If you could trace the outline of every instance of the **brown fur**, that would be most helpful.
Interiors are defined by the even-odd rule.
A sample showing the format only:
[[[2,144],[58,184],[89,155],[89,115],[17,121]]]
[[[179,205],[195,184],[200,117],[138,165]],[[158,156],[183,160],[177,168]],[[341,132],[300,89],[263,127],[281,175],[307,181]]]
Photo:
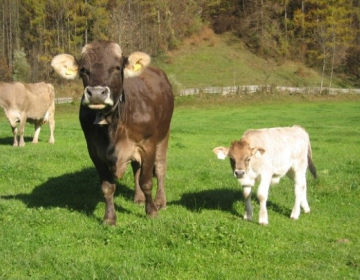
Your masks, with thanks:
[[[117,222],[113,199],[115,188],[115,180],[122,177],[130,161],[132,166],[135,180],[135,203],[145,203],[145,210],[148,217],[156,216],[158,209],[166,207],[165,189],[164,185],[166,166],[166,159],[170,129],[170,125],[174,104],[171,86],[164,72],[158,68],[147,67],[151,57],[143,53],[135,52],[128,57],[123,57],[119,46],[114,43],[103,41],[96,41],[85,46],[77,66],[73,57],[69,60],[60,55],[53,59],[52,66],[58,73],[64,77],[65,66],[80,70],[79,74],[82,79],[85,88],[80,109],[80,121],[87,143],[89,154],[99,174],[106,203],[104,222],[113,225]],[[158,186],[154,202],[152,196],[152,179],[154,172],[157,178]],[[125,69],[127,74],[124,79]]]

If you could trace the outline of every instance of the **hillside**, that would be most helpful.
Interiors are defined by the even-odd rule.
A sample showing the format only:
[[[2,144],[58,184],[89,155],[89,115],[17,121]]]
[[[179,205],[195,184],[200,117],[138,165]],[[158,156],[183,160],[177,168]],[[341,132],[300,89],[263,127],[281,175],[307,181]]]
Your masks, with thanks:
[[[176,51],[172,51],[162,56],[152,57],[152,64],[161,68],[166,72],[175,90],[194,87],[246,85],[270,85],[296,87],[316,87],[320,86],[321,76],[319,72],[309,68],[298,62],[290,61],[286,61],[276,62],[272,60],[268,61],[250,52],[242,42],[241,40],[229,34],[221,35],[214,34],[211,29],[205,29],[201,34],[186,40]],[[78,79],[74,82],[70,82],[58,79],[62,82],[57,87],[57,96],[80,96],[82,93],[82,84]],[[332,87],[348,88],[352,86],[339,79],[334,79]],[[324,82],[324,87],[329,86],[329,80],[327,77]]]
[[[153,63],[163,69],[177,86],[186,88],[191,87],[247,85],[269,85],[301,87],[314,86],[320,86],[321,75],[313,69],[310,69],[300,63],[292,61],[286,61],[276,62],[272,60],[266,60],[255,55],[248,50],[241,40],[229,34],[221,35],[216,35],[209,29],[205,29],[201,35],[187,39],[178,50],[169,53],[165,56],[153,58]],[[348,85],[337,78],[332,82],[332,87],[348,87]],[[324,87],[329,86],[329,79],[324,79]]]

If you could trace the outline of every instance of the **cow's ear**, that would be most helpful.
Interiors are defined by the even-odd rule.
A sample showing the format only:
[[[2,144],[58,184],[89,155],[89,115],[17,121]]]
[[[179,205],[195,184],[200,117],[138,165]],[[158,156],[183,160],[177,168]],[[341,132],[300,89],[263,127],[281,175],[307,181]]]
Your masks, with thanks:
[[[145,53],[141,52],[133,52],[127,59],[127,63],[126,61],[124,72],[124,76],[125,78],[134,77],[140,75],[146,67],[148,67],[151,61],[151,59],[149,55]]]
[[[229,149],[230,148],[221,147],[217,147],[213,149],[213,152],[217,155],[218,159],[224,160],[228,155]]]
[[[265,152],[265,149],[256,147],[257,148],[252,148],[251,150],[251,154],[255,156],[257,158],[261,157]]]
[[[73,79],[77,77],[78,75],[78,65],[75,58],[72,56],[68,54],[59,54],[52,59],[51,64],[52,67],[55,71],[57,73],[62,77],[66,79]]]

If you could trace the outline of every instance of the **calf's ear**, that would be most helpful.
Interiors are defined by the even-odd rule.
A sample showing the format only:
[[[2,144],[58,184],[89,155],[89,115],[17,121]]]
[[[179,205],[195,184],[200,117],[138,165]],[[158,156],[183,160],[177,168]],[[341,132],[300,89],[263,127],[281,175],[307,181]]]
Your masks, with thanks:
[[[213,149],[213,152],[217,155],[218,159],[224,160],[228,155],[229,149],[230,148],[221,147],[217,147]]]
[[[251,153],[253,155],[257,158],[261,157],[265,152],[265,149],[256,147],[257,148],[252,148]]]
[[[57,73],[62,77],[66,79],[75,79],[78,75],[78,65],[74,57],[68,54],[59,54],[52,59],[51,64],[52,67],[55,71]]]
[[[148,67],[151,61],[151,59],[149,55],[145,53],[141,52],[133,52],[127,59],[127,61],[125,65],[124,73],[124,77],[126,78],[133,77],[140,75],[146,67]]]

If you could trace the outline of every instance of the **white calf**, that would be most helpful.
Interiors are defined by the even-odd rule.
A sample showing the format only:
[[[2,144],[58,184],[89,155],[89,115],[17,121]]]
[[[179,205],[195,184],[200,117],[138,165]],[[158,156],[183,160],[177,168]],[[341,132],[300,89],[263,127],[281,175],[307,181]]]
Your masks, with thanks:
[[[300,205],[306,214],[310,212],[306,191],[307,193],[306,173],[308,167],[312,175],[316,178],[316,170],[312,160],[312,154],[309,136],[305,130],[299,126],[292,127],[280,127],[246,131],[240,140],[232,142],[230,148],[220,147],[213,148],[214,153],[221,159],[230,158],[230,162],[234,175],[243,187],[243,193],[245,201],[245,210],[244,219],[252,221],[251,191],[257,180],[260,180],[257,194],[260,204],[259,223],[264,225],[268,224],[268,217],[266,205],[270,184],[277,184],[282,177],[286,175],[295,181],[295,203],[290,218],[294,219],[298,219],[300,214]]]

